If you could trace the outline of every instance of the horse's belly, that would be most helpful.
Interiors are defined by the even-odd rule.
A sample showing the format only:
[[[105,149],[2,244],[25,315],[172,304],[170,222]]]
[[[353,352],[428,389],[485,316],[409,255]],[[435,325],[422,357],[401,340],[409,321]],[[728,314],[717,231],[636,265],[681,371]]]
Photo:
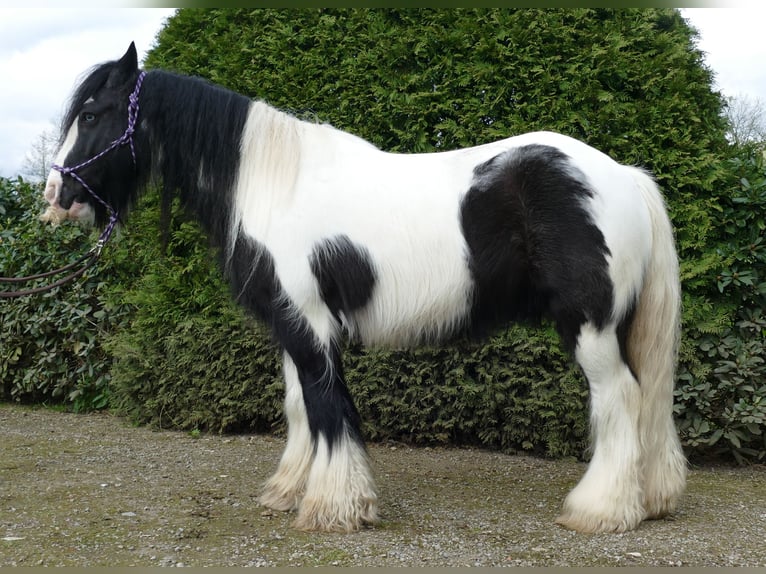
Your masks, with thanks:
[[[371,249],[372,260],[377,272],[377,279],[371,300],[352,317],[356,335],[364,344],[372,346],[407,347],[418,343],[439,341],[464,326],[470,311],[472,295],[472,282],[461,234],[455,228],[455,236],[438,243],[405,244],[396,256],[376,257],[375,249]]]

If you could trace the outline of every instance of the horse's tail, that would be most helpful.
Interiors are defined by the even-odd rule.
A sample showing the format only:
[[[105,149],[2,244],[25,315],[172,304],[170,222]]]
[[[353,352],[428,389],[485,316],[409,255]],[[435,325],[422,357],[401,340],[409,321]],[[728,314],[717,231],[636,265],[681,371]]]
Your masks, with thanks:
[[[641,449],[641,478],[646,518],[658,518],[672,512],[685,486],[686,476],[686,462],[673,419],[673,394],[680,336],[681,299],[679,269],[672,226],[660,191],[652,178],[642,170],[635,170],[635,180],[650,213],[652,241],[651,254],[628,338],[628,357],[638,379],[642,393],[639,426]]]

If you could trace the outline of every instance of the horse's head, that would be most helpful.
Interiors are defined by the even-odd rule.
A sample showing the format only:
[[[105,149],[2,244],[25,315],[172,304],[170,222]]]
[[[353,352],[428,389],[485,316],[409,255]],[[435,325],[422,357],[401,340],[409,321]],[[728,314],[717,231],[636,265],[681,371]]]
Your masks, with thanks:
[[[121,59],[103,64],[94,68],[76,89],[62,123],[60,146],[46,184],[45,197],[50,205],[47,219],[57,221],[68,218],[87,223],[104,224],[112,215],[112,211],[122,212],[136,195],[140,168],[136,155],[141,139],[138,133],[138,94],[144,74],[138,70],[136,48],[132,43]]]

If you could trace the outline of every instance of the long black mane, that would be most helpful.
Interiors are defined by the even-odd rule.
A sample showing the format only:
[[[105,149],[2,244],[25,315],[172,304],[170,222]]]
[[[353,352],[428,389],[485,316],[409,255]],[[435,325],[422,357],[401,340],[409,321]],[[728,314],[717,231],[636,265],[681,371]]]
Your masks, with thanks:
[[[70,99],[60,126],[59,145],[62,144],[70,127],[76,120],[79,113],[86,101],[103,88],[106,83],[109,76],[116,66],[118,61],[111,61],[94,66],[86,73],[85,77],[75,89]]]
[[[163,204],[167,209],[173,196],[179,191],[182,203],[194,212],[216,243],[224,240],[227,232],[233,189],[240,160],[241,138],[251,101],[246,97],[198,78],[182,76],[163,71],[153,71],[147,74],[141,99],[139,123],[142,134],[148,136],[147,144],[153,155],[152,170],[163,186]]]

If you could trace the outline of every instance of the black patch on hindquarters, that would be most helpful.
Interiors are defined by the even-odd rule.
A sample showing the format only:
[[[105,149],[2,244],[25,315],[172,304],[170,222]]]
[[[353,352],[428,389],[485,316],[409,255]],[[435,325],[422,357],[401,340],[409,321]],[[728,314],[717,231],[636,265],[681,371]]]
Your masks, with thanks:
[[[475,284],[474,298],[471,315],[471,331],[479,337],[510,321],[538,321],[544,314],[553,318],[567,348],[573,351],[581,324],[591,320],[597,328],[603,328],[610,319],[613,303],[613,287],[608,271],[608,249],[603,235],[586,208],[586,203],[594,195],[584,176],[571,165],[569,157],[556,147],[535,144],[512,149],[495,157],[476,168],[474,183],[462,201],[460,215],[462,228],[469,250],[469,265]]]

